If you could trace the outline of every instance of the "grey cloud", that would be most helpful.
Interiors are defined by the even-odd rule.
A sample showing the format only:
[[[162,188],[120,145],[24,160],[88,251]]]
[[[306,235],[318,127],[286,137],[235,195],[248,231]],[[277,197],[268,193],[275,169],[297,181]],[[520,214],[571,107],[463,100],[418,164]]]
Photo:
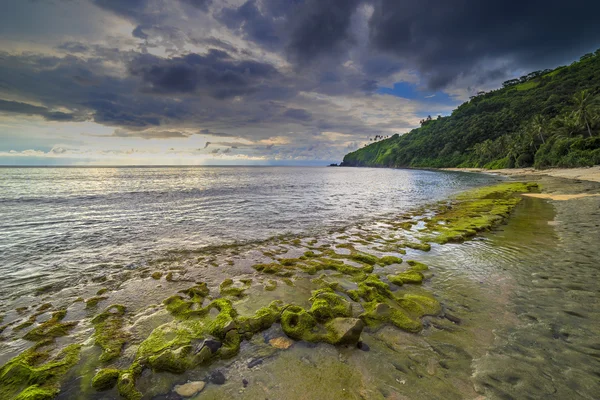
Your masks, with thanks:
[[[272,79],[279,73],[272,65],[249,60],[234,60],[225,51],[213,49],[206,54],[189,54],[185,56],[166,59],[146,54],[138,57],[132,61],[129,68],[132,75],[140,77],[147,90],[156,93],[205,93],[214,98],[221,99],[249,94],[259,90],[265,79]]]
[[[416,68],[425,78],[432,89],[444,88],[461,76],[474,75],[479,82],[495,79],[517,69],[542,68],[570,61],[580,55],[597,47],[600,42],[600,30],[590,28],[597,24],[596,17],[600,11],[600,3],[581,0],[570,1],[567,7],[562,0],[494,1],[462,0],[458,3],[439,0],[416,2],[408,0],[375,0],[375,11],[370,21],[370,37],[374,48],[396,56],[401,60]],[[494,62],[504,62],[504,71],[494,71],[491,75],[487,72]]]
[[[312,120],[312,116],[307,110],[303,109],[298,109],[290,108],[283,113],[283,116],[296,120],[304,121],[308,121]]]
[[[69,114],[61,112],[52,111],[45,107],[36,106],[26,103],[4,100],[0,99],[0,112],[16,113],[19,114],[40,116],[47,120],[56,121],[67,121],[82,120],[85,118],[78,117],[73,114]]]

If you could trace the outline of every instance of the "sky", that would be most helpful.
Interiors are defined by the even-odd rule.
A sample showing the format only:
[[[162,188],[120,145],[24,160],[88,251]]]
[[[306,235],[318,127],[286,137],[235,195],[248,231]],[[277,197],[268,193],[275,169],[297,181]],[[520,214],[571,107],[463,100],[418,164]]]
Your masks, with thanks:
[[[600,2],[577,0],[489,0],[65,0],[0,0],[0,165],[319,165],[337,161],[376,137],[408,132],[426,115],[448,115],[472,94],[499,87],[503,81],[537,70],[568,64],[600,46],[600,31],[597,27]]]

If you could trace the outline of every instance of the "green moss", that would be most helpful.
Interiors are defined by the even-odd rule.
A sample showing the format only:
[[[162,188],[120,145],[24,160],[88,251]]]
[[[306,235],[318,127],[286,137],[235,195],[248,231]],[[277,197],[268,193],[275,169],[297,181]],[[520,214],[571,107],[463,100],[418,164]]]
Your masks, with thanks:
[[[284,258],[278,260],[281,265],[286,266],[293,266],[297,264],[297,263],[301,261],[297,258]]]
[[[135,374],[130,371],[125,371],[120,374],[118,381],[117,387],[119,394],[126,400],[139,400],[142,398],[142,394],[136,389],[135,384]]]
[[[265,285],[265,290],[269,291],[273,291],[276,290],[277,286],[277,282],[273,280],[269,280],[267,285]]]
[[[406,221],[404,222],[398,223],[394,226],[396,226],[405,230],[409,230],[413,227],[412,226],[416,224],[416,222],[412,221]]]
[[[388,275],[387,277],[390,282],[396,285],[401,286],[404,284],[421,284],[424,278],[422,273],[418,271],[413,270],[409,270],[395,275]]]
[[[35,323],[36,317],[35,315],[32,315],[29,319],[24,322],[20,323],[22,324],[16,325],[13,329],[13,331],[17,332],[21,330],[25,329],[29,327]]]
[[[19,394],[14,400],[50,400],[54,398],[58,392],[56,389],[47,389],[41,388],[37,385],[33,385],[28,387]]]
[[[96,294],[99,296],[100,296],[108,292],[108,289],[107,288],[103,288],[99,290],[98,290]]]
[[[412,249],[419,250],[427,252],[431,250],[431,245],[427,243],[407,242],[408,243],[404,243],[404,246]]]
[[[425,264],[417,261],[411,260],[407,261],[407,262],[411,267],[412,270],[417,271],[424,271],[429,270],[429,267]]]
[[[190,288],[183,290],[179,291],[179,293],[185,294],[191,299],[195,301],[199,301],[201,302],[204,298],[208,296],[210,292],[207,284],[203,282],[199,282],[194,286]]]
[[[364,281],[358,283],[358,295],[367,301],[371,301],[375,300],[382,301],[387,298],[391,298],[392,294],[390,290],[389,285],[384,282],[377,275],[373,274],[367,277]]]
[[[413,319],[402,310],[391,306],[386,303],[374,301],[364,304],[365,312],[359,316],[368,326],[376,326],[387,323],[395,326],[400,329],[410,332],[419,332],[422,328],[422,324],[418,321]]]
[[[227,278],[219,285],[220,292],[222,296],[243,297],[245,291],[248,287],[248,285],[245,285],[247,286],[243,288],[235,287],[233,285],[233,280],[229,278]]]
[[[24,400],[52,398],[59,392],[60,382],[68,371],[79,361],[79,352],[81,346],[76,344],[67,346],[54,357],[50,357],[50,349],[54,344],[53,339],[41,341],[29,349],[24,351],[7,362],[0,370],[0,399],[20,399]]]
[[[295,286],[294,282],[290,279],[288,278],[284,278],[283,281],[287,286],[293,287]]]
[[[452,206],[444,206],[440,207],[438,214],[427,222],[427,229],[438,234],[429,238],[429,240],[442,244],[450,242],[461,242],[475,235],[481,231],[488,230],[503,221],[520,201],[520,197],[515,196],[516,193],[523,193],[531,191],[539,187],[534,183],[511,182],[467,191],[459,195]]]
[[[272,274],[284,277],[288,277],[294,274],[290,269],[294,268],[287,267],[277,263],[270,263],[268,264],[257,264],[252,266],[256,271],[268,274]]]
[[[364,253],[360,253],[356,252],[358,253],[353,253],[348,257],[352,260],[364,263],[370,265],[374,265],[378,263],[379,259],[376,257],[372,255]]]
[[[66,336],[69,332],[77,323],[76,321],[63,323],[62,321],[66,315],[66,310],[61,310],[52,314],[51,318],[28,332],[24,337],[24,339],[32,341],[37,341],[45,339],[63,336]]]
[[[53,307],[51,303],[45,303],[41,305],[37,308],[38,313],[39,312],[42,312],[47,310]],[[1,318],[0,321],[1,323]]]
[[[98,296],[96,296],[85,300],[86,307],[87,309],[96,307],[100,301],[108,299],[108,297]]]
[[[102,391],[112,389],[116,385],[120,375],[120,371],[116,369],[106,368],[98,371],[95,375],[92,380],[92,387],[98,391]]]
[[[318,335],[312,330],[317,326],[317,322],[313,316],[302,307],[292,305],[285,308],[281,316],[281,326],[286,335],[293,339],[309,341],[318,341]]]
[[[309,258],[314,258],[319,256],[314,253],[314,252],[309,250],[304,253],[304,257]]]
[[[273,324],[279,320],[281,313],[281,309],[282,305],[281,301],[273,301],[269,306],[261,308],[255,312],[254,316],[246,317],[241,317],[237,319],[238,331],[243,334],[253,334],[270,328]]]
[[[123,305],[112,305],[103,312],[95,317],[91,321],[95,328],[94,340],[96,344],[102,348],[103,352],[99,358],[101,362],[110,362],[119,356],[122,348],[130,336],[124,330],[124,316],[126,309]]]
[[[410,312],[413,316],[417,317],[421,317],[427,315],[437,315],[441,313],[441,306],[439,302],[433,298],[425,296],[419,295],[410,294],[406,294],[401,297],[398,297],[397,300],[398,304],[405,310]]]
[[[167,280],[165,281],[172,282],[173,280],[173,274],[172,272],[168,272],[165,278]]]
[[[380,258],[378,263],[385,266],[395,264],[400,264],[404,261],[401,258],[393,256],[385,256]]]
[[[350,317],[352,314],[352,307],[350,303],[341,296],[335,293],[332,289],[324,288],[312,292],[312,296],[310,299],[312,305],[309,311],[316,320],[320,322],[325,322],[337,317]]]
[[[155,280],[160,280],[163,275],[163,273],[159,271],[155,271],[157,272],[152,273],[151,277]]]

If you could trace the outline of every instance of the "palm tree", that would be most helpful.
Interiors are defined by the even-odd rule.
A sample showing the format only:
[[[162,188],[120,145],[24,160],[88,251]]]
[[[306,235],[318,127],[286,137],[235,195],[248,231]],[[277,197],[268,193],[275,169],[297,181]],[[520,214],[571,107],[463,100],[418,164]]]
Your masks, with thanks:
[[[545,130],[546,132],[546,128],[547,122],[544,116],[543,116],[539,114],[534,117],[534,118],[532,122],[532,128],[536,134],[541,138],[542,144],[545,144],[544,135]]]
[[[575,112],[569,112],[561,115],[553,119],[552,124],[556,131],[557,131],[557,135],[565,137],[572,137],[579,129],[579,123],[575,114]]]
[[[573,96],[573,101],[575,104],[575,109],[574,114],[579,123],[580,123],[586,127],[590,138],[592,135],[590,123],[594,118],[594,113],[597,108],[597,98],[591,95],[588,89],[581,91]]]

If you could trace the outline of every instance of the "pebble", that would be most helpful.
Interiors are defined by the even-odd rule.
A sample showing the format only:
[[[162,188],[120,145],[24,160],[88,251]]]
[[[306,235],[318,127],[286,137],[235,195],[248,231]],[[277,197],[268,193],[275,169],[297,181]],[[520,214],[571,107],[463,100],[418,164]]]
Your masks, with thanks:
[[[249,382],[248,380],[244,378],[243,380],[242,378],[242,383],[244,388],[246,388],[248,386]]]
[[[193,382],[189,382],[185,384],[181,385],[177,385],[174,389],[177,394],[183,397],[191,397],[203,390],[206,384],[204,381],[197,381]]]
[[[357,344],[357,348],[363,351],[368,352],[370,349],[370,347],[365,343],[361,341],[360,340]]]
[[[277,337],[270,340],[269,339],[269,344],[273,347],[277,348],[278,349],[287,349],[293,345],[294,343],[291,339],[281,336],[283,337]]]
[[[224,374],[220,371],[217,370],[210,373],[208,380],[212,383],[215,384],[220,385],[224,384],[226,381]]]

